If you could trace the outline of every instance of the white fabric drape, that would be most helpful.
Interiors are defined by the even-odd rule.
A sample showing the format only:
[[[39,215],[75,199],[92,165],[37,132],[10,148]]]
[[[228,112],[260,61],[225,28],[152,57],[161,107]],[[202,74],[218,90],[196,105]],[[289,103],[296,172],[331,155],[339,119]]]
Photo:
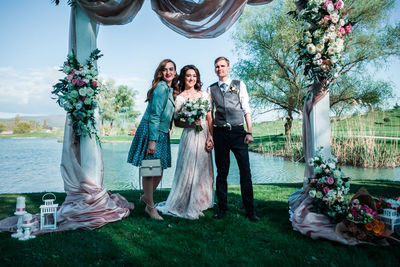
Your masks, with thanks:
[[[201,1],[185,0],[151,0],[152,8],[158,15],[161,21],[168,27],[180,34],[188,38],[214,38],[220,35],[230,28],[241,15],[246,4],[253,5],[267,4],[273,0],[205,0]],[[82,0],[76,0],[92,20],[99,24],[108,25],[116,25],[125,24],[132,21],[142,6],[144,0],[114,0],[104,1]]]

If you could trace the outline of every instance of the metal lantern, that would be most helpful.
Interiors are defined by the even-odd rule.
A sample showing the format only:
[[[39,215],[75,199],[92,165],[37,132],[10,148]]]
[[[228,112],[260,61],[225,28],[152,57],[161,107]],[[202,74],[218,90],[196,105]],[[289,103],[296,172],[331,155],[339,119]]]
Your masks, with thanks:
[[[47,194],[43,195],[42,200],[44,201],[44,205],[41,205],[40,208],[41,212],[40,217],[40,228],[41,230],[46,229],[57,229],[57,212],[58,204],[54,204],[55,199],[56,201],[56,197],[54,194],[50,193],[45,193]],[[46,200],[46,196],[51,196],[49,197]]]

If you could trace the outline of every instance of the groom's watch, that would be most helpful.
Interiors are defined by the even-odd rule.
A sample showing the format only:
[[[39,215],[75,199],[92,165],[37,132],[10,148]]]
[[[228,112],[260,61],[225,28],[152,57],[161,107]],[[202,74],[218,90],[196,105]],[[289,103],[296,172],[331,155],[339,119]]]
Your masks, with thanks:
[[[251,135],[252,137],[252,132],[246,132],[246,135]]]

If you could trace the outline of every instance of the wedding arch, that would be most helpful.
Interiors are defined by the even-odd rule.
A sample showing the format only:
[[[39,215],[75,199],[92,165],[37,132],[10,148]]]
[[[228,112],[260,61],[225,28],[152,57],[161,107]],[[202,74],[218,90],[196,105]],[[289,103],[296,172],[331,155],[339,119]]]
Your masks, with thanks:
[[[74,133],[71,121],[67,115],[65,125],[61,163],[60,168],[67,197],[58,212],[59,231],[81,228],[92,229],[100,227],[107,223],[119,220],[128,216],[134,207],[123,197],[118,194],[111,194],[103,186],[103,180],[104,176],[102,154],[100,145],[95,138],[91,138],[87,135],[78,136]],[[167,27],[188,38],[213,38],[222,34],[234,24],[242,13],[246,5],[261,5],[270,3],[274,0],[151,0],[152,8]],[[97,47],[96,43],[99,25],[122,25],[131,22],[142,7],[144,0],[70,0],[71,8],[69,34],[69,52],[74,51],[77,60],[83,64],[87,61],[91,54]],[[305,105],[305,112],[303,116],[303,142],[306,159],[314,155],[318,147],[323,147],[322,154],[329,158],[330,154],[329,94],[319,88],[314,88],[314,94]],[[11,225],[15,225],[16,219],[6,218],[0,226],[0,231],[8,230],[12,231]],[[309,177],[313,171],[311,165],[306,164],[305,177]],[[296,3],[299,9],[308,0],[301,0]],[[95,129],[98,131],[98,122]],[[42,232],[36,229],[36,233]]]

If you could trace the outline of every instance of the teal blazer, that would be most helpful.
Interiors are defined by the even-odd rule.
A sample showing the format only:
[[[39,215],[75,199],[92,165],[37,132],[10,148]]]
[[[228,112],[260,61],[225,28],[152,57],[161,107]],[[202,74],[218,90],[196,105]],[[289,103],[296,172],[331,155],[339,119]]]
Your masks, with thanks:
[[[169,131],[173,115],[175,104],[174,106],[173,92],[172,88],[168,87],[167,83],[164,81],[160,81],[152,93],[151,100],[150,100],[142,119],[143,120],[148,123],[149,136],[149,140],[158,140],[159,135],[159,131],[166,133],[170,132]]]

